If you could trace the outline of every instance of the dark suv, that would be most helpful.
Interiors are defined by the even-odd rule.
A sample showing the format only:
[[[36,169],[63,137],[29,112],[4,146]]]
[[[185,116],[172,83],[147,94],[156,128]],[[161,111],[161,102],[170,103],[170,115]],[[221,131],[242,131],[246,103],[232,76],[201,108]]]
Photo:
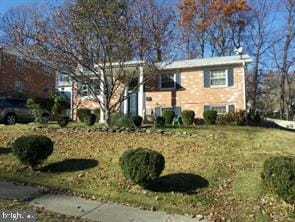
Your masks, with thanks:
[[[12,125],[18,122],[25,123],[32,122],[34,121],[34,117],[32,113],[32,109],[27,106],[26,101],[26,100],[21,99],[17,99],[3,98],[5,99],[0,99],[0,121],[1,123],[5,123],[7,125]],[[49,118],[49,112],[46,110],[42,109],[41,110],[40,109],[41,115],[45,122],[48,122]]]

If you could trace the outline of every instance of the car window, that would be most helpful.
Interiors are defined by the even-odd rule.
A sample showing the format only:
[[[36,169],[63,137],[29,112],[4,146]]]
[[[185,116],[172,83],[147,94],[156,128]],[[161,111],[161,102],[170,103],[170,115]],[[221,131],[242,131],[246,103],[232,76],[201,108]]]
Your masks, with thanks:
[[[24,100],[10,99],[6,101],[8,102],[8,103],[15,107],[24,107],[25,105],[25,101]]]

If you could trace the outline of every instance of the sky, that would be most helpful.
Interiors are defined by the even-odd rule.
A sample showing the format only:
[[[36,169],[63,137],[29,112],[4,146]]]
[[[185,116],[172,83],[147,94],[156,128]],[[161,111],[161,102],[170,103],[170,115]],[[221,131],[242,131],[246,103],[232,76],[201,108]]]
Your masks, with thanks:
[[[64,1],[62,0],[49,0],[51,1],[45,0],[0,0],[0,14],[2,14],[6,12],[9,8],[21,5],[30,5],[40,3],[44,3],[48,2],[53,3],[60,3]]]

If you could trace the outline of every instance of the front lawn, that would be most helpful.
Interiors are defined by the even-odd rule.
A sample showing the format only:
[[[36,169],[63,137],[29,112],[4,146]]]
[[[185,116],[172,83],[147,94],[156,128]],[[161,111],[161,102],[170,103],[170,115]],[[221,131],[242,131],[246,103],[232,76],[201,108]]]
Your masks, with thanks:
[[[127,134],[71,130],[33,131],[32,125],[17,125],[15,126],[0,126],[0,176],[0,180],[9,180],[26,182],[64,190],[71,193],[104,200],[108,200],[142,207],[148,209],[155,209],[178,213],[196,215],[211,215],[211,218],[228,219],[235,221],[271,221],[275,219],[281,221],[287,221],[290,214],[289,206],[275,196],[265,193],[261,186],[260,174],[263,162],[268,157],[278,155],[295,155],[295,134],[292,132],[270,129],[243,127],[219,127],[215,126],[184,129],[166,129],[170,131],[181,131],[190,132],[189,136],[185,135],[135,134]],[[160,152],[164,155],[166,163],[165,169],[159,181],[159,185],[150,190],[145,190],[126,181],[121,172],[118,163],[119,157],[127,149],[136,147],[149,148]],[[19,164],[8,148],[10,142],[20,136],[30,134],[42,134],[51,138],[55,143],[55,151],[43,165],[39,171],[33,172]]]

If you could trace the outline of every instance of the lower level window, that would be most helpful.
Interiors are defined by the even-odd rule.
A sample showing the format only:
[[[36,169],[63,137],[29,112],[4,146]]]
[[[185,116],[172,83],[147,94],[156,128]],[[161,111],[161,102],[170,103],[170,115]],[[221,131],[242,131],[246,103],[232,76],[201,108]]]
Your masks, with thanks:
[[[23,86],[22,81],[15,81],[15,91],[18,92],[22,92],[23,90]]]
[[[222,114],[226,113],[227,109],[226,110],[226,105],[222,106],[211,106],[211,110],[213,110],[217,111],[218,114]]]

